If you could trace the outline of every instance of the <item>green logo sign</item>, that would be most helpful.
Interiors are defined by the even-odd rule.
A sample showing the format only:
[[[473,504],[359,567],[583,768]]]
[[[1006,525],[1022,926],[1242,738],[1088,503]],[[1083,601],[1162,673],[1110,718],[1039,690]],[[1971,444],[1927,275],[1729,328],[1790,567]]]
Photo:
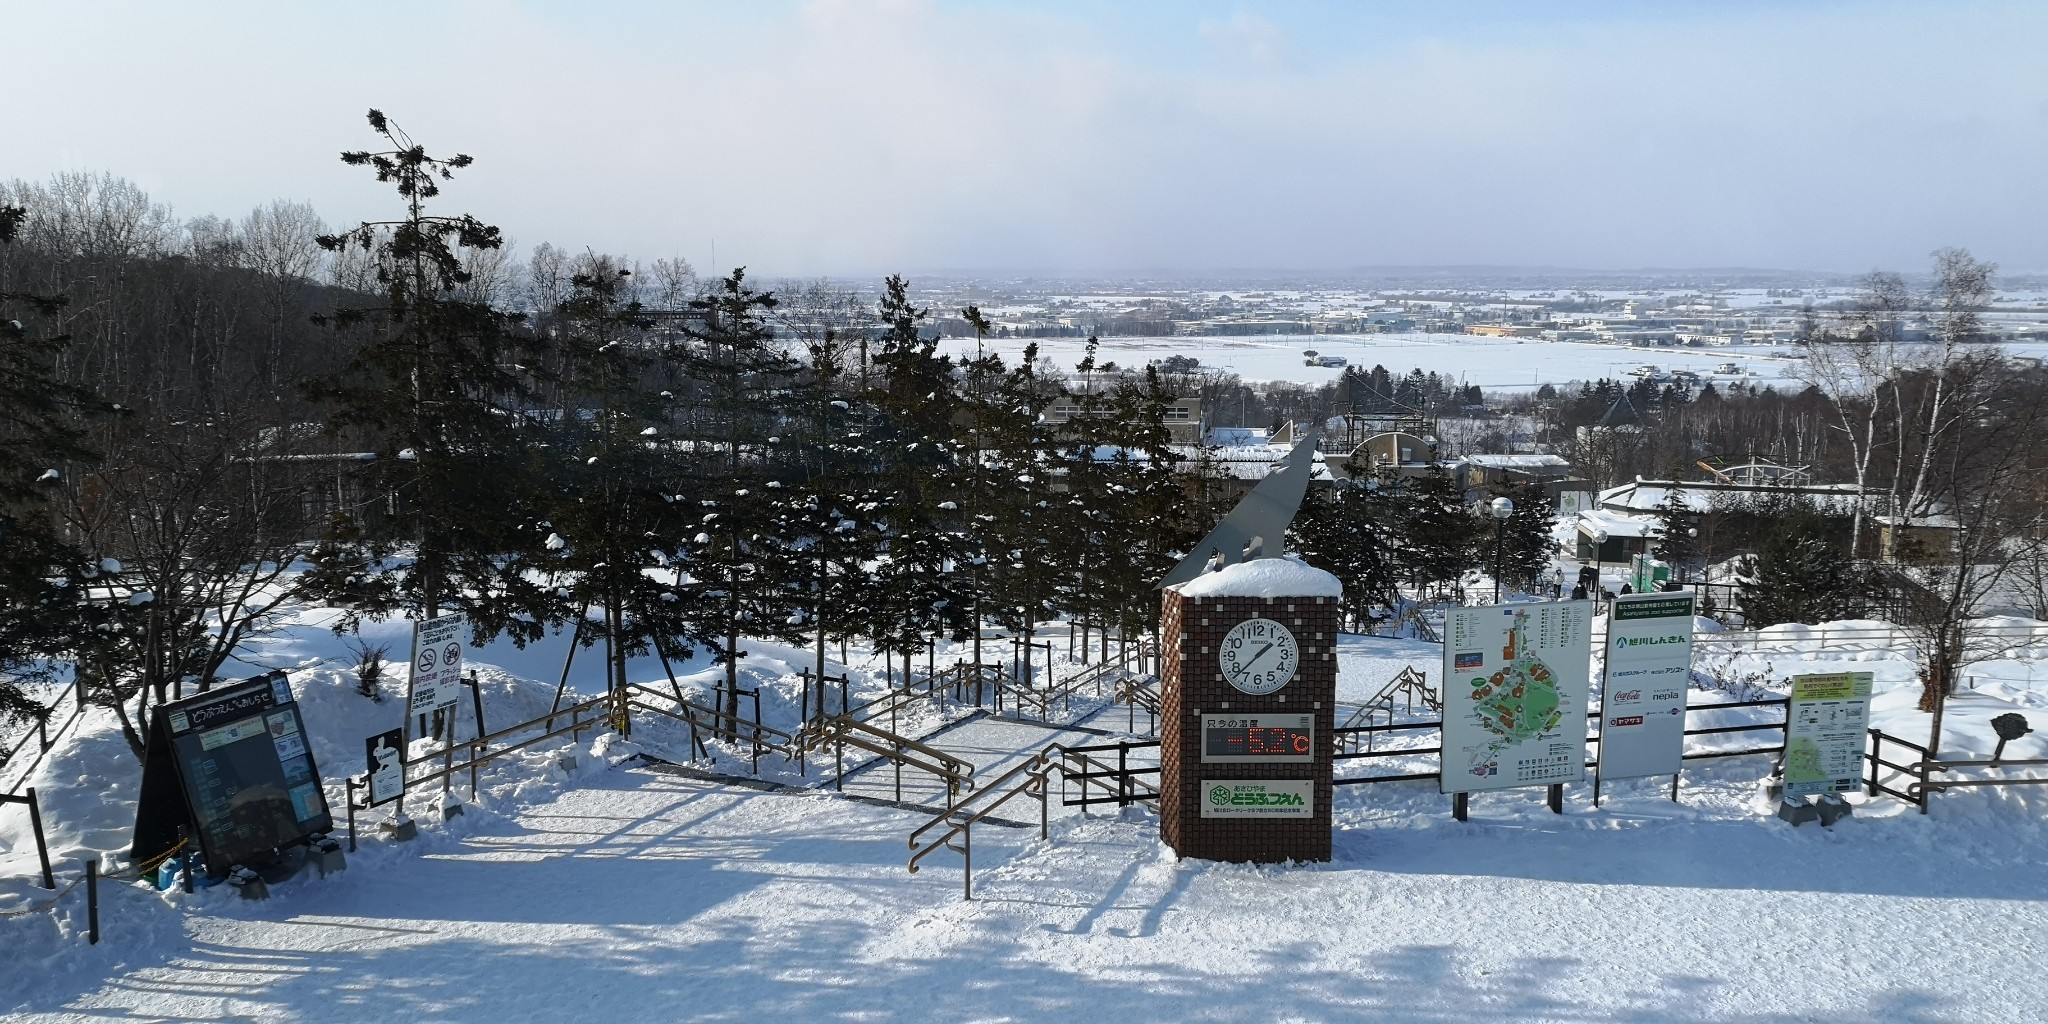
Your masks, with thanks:
[[[1219,806],[1225,806],[1231,803],[1231,793],[1229,788],[1225,786],[1213,786],[1209,792],[1209,798],[1212,804]]]
[[[1669,635],[1660,637],[1616,637],[1616,648],[1676,643],[1686,643],[1691,637],[1684,635]]]

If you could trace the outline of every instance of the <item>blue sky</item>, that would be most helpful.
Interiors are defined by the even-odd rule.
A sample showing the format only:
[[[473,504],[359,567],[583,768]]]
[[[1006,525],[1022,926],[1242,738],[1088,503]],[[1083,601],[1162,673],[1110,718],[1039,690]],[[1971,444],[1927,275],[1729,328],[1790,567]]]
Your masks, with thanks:
[[[2048,271],[2048,5],[2033,3],[1621,3],[1617,2],[1287,3],[938,0],[775,0],[749,3],[443,2],[135,4],[0,0],[0,24],[14,40],[0,83],[9,99],[0,177],[38,178],[60,168],[108,169],[139,181],[183,214],[237,214],[277,196],[310,200],[337,223],[389,212],[381,192],[333,153],[370,144],[361,112],[377,105],[432,147],[471,153],[479,162],[449,190],[449,203],[499,224],[519,242],[711,261],[782,275],[997,269],[1072,272],[1481,264],[1920,270],[1933,247],[1961,244],[2013,271]]]

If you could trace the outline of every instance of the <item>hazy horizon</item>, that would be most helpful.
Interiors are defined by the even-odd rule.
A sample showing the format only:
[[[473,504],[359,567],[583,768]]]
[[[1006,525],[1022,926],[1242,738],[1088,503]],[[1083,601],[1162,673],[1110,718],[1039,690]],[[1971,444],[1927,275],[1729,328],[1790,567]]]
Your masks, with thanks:
[[[2048,270],[2048,237],[2037,169],[2048,162],[2048,8],[2011,2],[1630,4],[1592,2],[1350,5],[968,0],[785,0],[748,4],[449,0],[323,8],[87,2],[16,7],[9,78],[23,98],[10,113],[0,177],[40,180],[59,170],[107,171],[134,181],[182,215],[238,216],[277,197],[309,201],[333,224],[391,216],[396,197],[335,154],[376,145],[363,113],[377,106],[433,152],[475,156],[440,205],[500,225],[521,248],[540,242],[782,277],[1005,273],[1056,277],[1341,274],[1364,268],[1584,269],[1587,274],[1735,270],[1851,276],[1875,268],[1922,273],[1934,248],[1960,245],[2016,276]]]

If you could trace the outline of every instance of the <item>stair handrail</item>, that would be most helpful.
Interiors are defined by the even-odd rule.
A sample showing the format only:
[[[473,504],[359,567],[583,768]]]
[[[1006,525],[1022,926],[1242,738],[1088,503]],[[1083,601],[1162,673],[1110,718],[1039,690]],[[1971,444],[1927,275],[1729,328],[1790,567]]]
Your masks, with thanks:
[[[965,759],[920,741],[878,728],[866,722],[841,714],[826,717],[821,724],[823,732],[819,745],[831,743],[854,747],[907,766],[928,772],[947,784],[950,792],[972,791],[977,787],[972,776],[977,767]]]

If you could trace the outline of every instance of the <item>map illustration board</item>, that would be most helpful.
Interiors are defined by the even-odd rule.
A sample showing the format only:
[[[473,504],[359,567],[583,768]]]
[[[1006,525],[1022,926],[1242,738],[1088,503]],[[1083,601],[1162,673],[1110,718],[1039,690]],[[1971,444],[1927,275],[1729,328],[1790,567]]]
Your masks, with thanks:
[[[1783,791],[1787,797],[1847,792],[1861,788],[1873,677],[1870,672],[1802,675],[1793,677],[1789,708]]]
[[[1568,601],[1450,609],[1446,626],[1443,672],[1444,715],[1441,792],[1456,793],[1580,781],[1585,774],[1592,601]]]

